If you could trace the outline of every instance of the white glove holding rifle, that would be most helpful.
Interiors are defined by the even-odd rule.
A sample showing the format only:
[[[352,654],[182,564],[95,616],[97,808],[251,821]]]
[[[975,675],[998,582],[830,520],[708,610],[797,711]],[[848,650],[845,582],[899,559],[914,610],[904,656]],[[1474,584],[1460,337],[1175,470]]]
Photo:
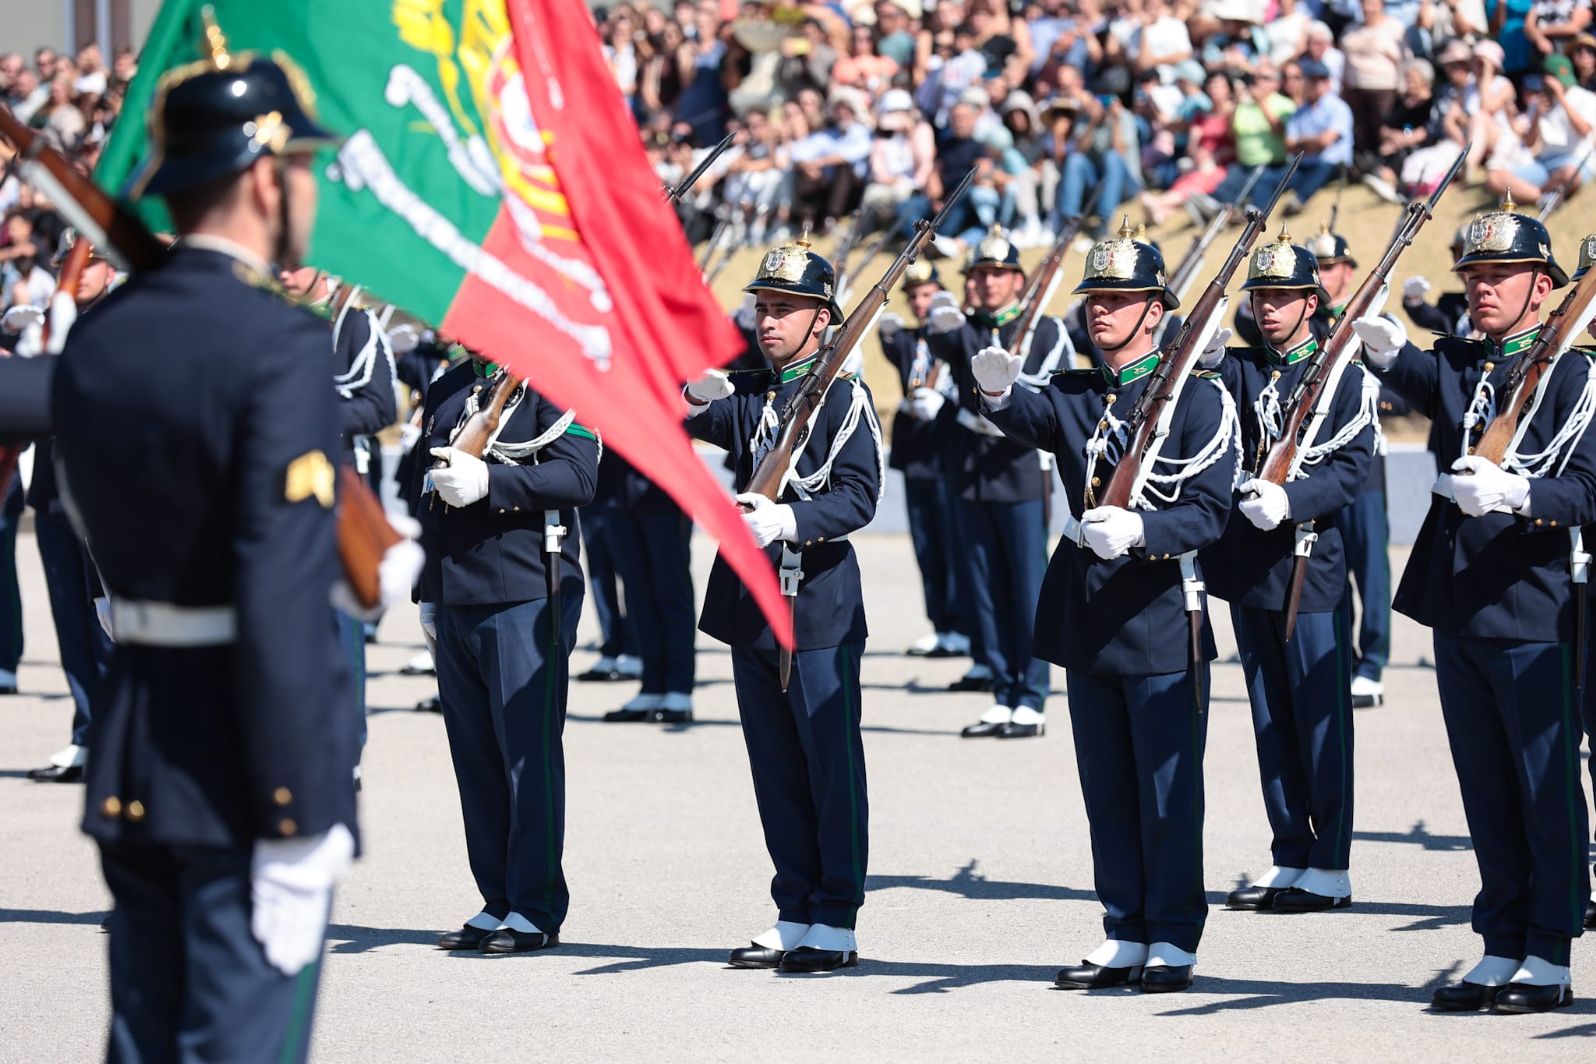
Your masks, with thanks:
[[[956,331],[965,325],[965,317],[951,293],[941,292],[932,298],[927,319],[927,331],[933,335],[942,335]]]

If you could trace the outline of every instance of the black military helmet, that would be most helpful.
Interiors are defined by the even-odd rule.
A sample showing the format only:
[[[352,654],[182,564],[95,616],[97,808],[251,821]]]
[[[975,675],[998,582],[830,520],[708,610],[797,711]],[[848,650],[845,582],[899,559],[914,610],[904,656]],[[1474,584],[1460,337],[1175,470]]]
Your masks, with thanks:
[[[917,259],[905,268],[901,284],[902,288],[906,290],[926,284],[934,284],[941,286],[941,280],[934,263],[927,260]]]
[[[52,266],[57,269],[63,266],[81,238],[76,228],[69,227],[64,231],[60,247],[52,261]],[[88,262],[109,262],[108,257],[97,248],[91,246],[88,255]]]
[[[1596,235],[1591,235],[1586,237],[1581,241],[1577,268],[1570,280],[1576,282],[1582,279],[1596,261]]]
[[[1543,266],[1554,283],[1554,288],[1564,286],[1570,279],[1553,257],[1550,237],[1544,224],[1535,218],[1514,212],[1514,205],[1509,195],[1498,211],[1483,214],[1469,223],[1465,235],[1463,253],[1455,262],[1452,272],[1459,272],[1468,265],[1487,262],[1524,263]]]
[[[1320,267],[1344,263],[1356,268],[1358,264],[1351,254],[1348,243],[1344,236],[1332,232],[1327,222],[1318,234],[1308,240],[1306,244],[1307,250],[1312,253]]]
[[[223,34],[206,12],[206,43],[210,58],[172,69],[159,80],[148,123],[152,155],[133,176],[127,190],[128,198],[179,193],[244,171],[258,158],[311,151],[338,141],[314,118],[314,95],[306,78],[287,56],[277,51],[268,57],[249,52],[229,54]]]
[[[1023,271],[1019,258],[1018,249],[1004,233],[1000,226],[994,225],[988,233],[977,243],[966,261],[965,272],[969,273],[980,267],[993,267]]]
[[[744,287],[743,292],[754,293],[764,290],[784,292],[822,300],[830,311],[832,325],[841,324],[842,314],[835,300],[835,272],[829,261],[814,251],[806,239],[801,239],[773,247],[762,259],[756,278]]]
[[[1259,246],[1249,258],[1247,279],[1242,286],[1243,291],[1262,289],[1305,289],[1317,292],[1323,302],[1325,297],[1321,284],[1317,257],[1307,248],[1293,243],[1288,232],[1283,229],[1275,241]]]
[[[1117,237],[1097,242],[1087,255],[1083,280],[1075,287],[1074,292],[1084,294],[1108,291],[1156,292],[1166,309],[1174,310],[1178,305],[1178,297],[1167,287],[1165,263],[1159,250],[1150,244],[1135,239],[1127,217],[1124,221]]]

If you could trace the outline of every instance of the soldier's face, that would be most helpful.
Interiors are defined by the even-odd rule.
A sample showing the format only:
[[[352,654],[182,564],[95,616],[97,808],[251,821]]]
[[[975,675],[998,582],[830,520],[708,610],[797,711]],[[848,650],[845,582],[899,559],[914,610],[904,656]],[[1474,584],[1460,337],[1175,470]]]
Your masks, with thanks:
[[[803,354],[816,343],[822,331],[829,323],[829,313],[820,300],[782,292],[762,291],[757,296],[755,307],[755,327],[761,351],[773,365],[782,366]]]
[[[98,259],[91,259],[80,276],[74,298],[80,304],[88,304],[104,295],[114,275],[114,271],[110,264]]]
[[[1270,345],[1278,349],[1299,341],[1307,330],[1309,321],[1318,305],[1317,295],[1303,290],[1271,289],[1258,289],[1251,292],[1254,316],[1261,332]]]
[[[1552,279],[1543,271],[1522,263],[1481,263],[1468,266],[1461,270],[1471,321],[1487,335],[1499,338],[1506,336],[1520,328],[1524,318],[1533,316],[1552,289]]]
[[[929,312],[931,301],[942,290],[939,285],[932,283],[925,283],[910,288],[906,294],[910,310],[916,319],[924,321]]]
[[[1346,290],[1353,273],[1353,267],[1350,263],[1340,262],[1321,267],[1321,279],[1326,291],[1334,295],[1338,295]]]
[[[1139,333],[1151,334],[1163,315],[1163,304],[1154,298],[1149,308],[1149,292],[1102,292],[1089,295],[1086,304],[1087,323],[1093,343],[1110,353],[1138,346],[1131,343]],[[1145,351],[1138,349],[1128,351],[1132,356],[1140,356]]]
[[[1000,310],[1016,300],[1023,288],[1025,280],[1024,274],[1017,270],[993,267],[979,267],[971,272],[974,305],[979,309],[991,312]]]
[[[322,292],[313,290],[321,287],[319,283],[325,275],[314,267],[301,266],[294,268],[281,270],[279,274],[279,283],[292,295],[299,297],[321,296]]]

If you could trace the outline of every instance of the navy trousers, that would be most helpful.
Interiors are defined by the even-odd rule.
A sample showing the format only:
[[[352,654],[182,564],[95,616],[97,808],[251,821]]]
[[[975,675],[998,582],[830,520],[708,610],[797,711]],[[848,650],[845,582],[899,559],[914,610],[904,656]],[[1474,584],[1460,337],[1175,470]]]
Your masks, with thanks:
[[[1019,502],[974,502],[960,499],[956,506],[961,542],[968,560],[968,602],[987,662],[994,672],[994,702],[1014,708],[1043,710],[1048,686],[1048,662],[1033,656],[1034,619],[1047,562],[1045,512],[1042,500]]]
[[[613,501],[582,508],[580,526],[588,575],[589,593],[600,630],[600,654],[606,656],[635,655],[637,651],[617,581],[619,571],[613,529],[624,517],[622,510]]]
[[[606,531],[626,593],[626,627],[642,663],[640,694],[692,693],[695,680],[695,604],[691,573],[691,521],[677,508],[662,511],[624,512],[610,518]]]
[[[1204,785],[1202,767],[1208,715],[1195,710],[1192,671],[1144,676],[1112,676],[1067,669],[1068,704],[1085,807],[1088,816],[1096,893],[1105,910],[1104,925],[1107,939],[1150,944],[1162,941],[1195,953],[1201,938],[1207,910],[1203,878]],[[1208,690],[1208,664],[1202,663],[1202,690]]]
[[[1352,614],[1352,592],[1354,584],[1359,605],[1356,632],[1356,653],[1353,675],[1379,681],[1389,657],[1391,621],[1391,576],[1388,552],[1389,532],[1385,490],[1378,489],[1360,493],[1338,518],[1347,560],[1349,583],[1343,602],[1349,618]]]
[[[859,693],[861,643],[795,653],[789,690],[780,691],[778,655],[775,651],[732,647],[733,678],[766,846],[776,868],[770,889],[781,920],[854,929],[858,908],[863,904],[868,848],[868,808]]]
[[[562,738],[568,689],[568,656],[581,612],[581,595],[563,598],[560,645],[553,646],[552,610],[547,599],[483,606],[438,605],[436,664],[441,704],[460,796],[469,862],[486,912],[498,918],[515,911],[530,920],[544,933],[557,934],[569,908],[569,893],[561,864],[565,815],[565,773]]]
[[[102,870],[115,901],[108,930],[112,1014],[107,1059],[113,1064],[288,1063],[307,1059],[321,964],[319,959],[291,978],[270,965],[251,931],[250,850],[101,842]]]
[[[1596,609],[1588,600],[1584,607],[1589,613],[1587,617],[1586,653],[1586,667],[1583,688],[1581,692],[1581,705],[1584,731],[1587,738],[1588,750],[1587,766],[1590,776],[1590,797],[1594,808],[1596,808],[1596,678],[1591,674],[1596,665]]]
[[[72,743],[86,746],[92,699],[108,669],[113,646],[98,621],[93,604],[88,556],[64,514],[36,513],[35,531],[46,580],[61,661],[73,701]]]
[[[20,477],[13,476],[10,488],[0,500],[0,670],[15,673],[22,658],[24,642],[22,607],[16,570],[15,549],[17,529],[24,503]]]
[[[352,700],[350,707],[351,715],[358,737],[355,756],[359,757],[367,741],[366,662],[365,623],[362,619],[334,610],[335,620],[339,642],[350,670]]]
[[[927,617],[936,633],[961,632],[969,626],[960,616],[955,578],[953,533],[951,527],[953,517],[945,481],[939,478],[904,478],[907,521],[913,549],[920,572]]]
[[[1353,809],[1353,715],[1350,703],[1349,639],[1345,612],[1299,613],[1292,640],[1284,640],[1284,612],[1232,606],[1231,613],[1251,705],[1265,808],[1273,835],[1271,850],[1275,864],[1284,867],[1344,870],[1349,867]]]
[[[1438,692],[1482,885],[1473,905],[1473,929],[1484,938],[1484,953],[1518,959],[1531,955],[1568,966],[1571,940],[1579,936],[1591,882],[1586,861],[1589,819],[1579,772],[1580,727],[1574,705],[1572,648],[1568,644],[1464,637],[1435,632],[1434,639]]]

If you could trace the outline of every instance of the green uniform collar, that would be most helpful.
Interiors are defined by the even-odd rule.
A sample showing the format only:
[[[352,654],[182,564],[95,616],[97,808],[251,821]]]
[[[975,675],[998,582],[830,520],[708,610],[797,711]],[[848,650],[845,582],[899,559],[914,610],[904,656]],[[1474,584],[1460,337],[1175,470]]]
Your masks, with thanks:
[[[785,384],[808,373],[816,361],[818,355],[812,355],[788,365],[779,371],[779,382]]]
[[[1502,357],[1512,357],[1527,349],[1535,342],[1542,326],[1538,323],[1523,331],[1506,337],[1500,343],[1500,353]]]
[[[1017,303],[994,314],[983,311],[977,311],[972,316],[978,325],[995,328],[999,328],[1017,319],[1023,312],[1023,307]]]
[[[1110,385],[1125,386],[1149,375],[1159,363],[1159,352],[1155,350],[1127,365],[1121,368],[1117,373],[1106,365],[1100,368],[1106,380]]]
[[[497,363],[478,359],[473,359],[473,370],[478,377],[486,378],[490,378],[496,374],[498,369]]]
[[[1290,366],[1310,357],[1318,351],[1317,339],[1310,335],[1307,339],[1283,353],[1278,352],[1271,346],[1266,343],[1264,347],[1266,355],[1270,361],[1276,364]]]

